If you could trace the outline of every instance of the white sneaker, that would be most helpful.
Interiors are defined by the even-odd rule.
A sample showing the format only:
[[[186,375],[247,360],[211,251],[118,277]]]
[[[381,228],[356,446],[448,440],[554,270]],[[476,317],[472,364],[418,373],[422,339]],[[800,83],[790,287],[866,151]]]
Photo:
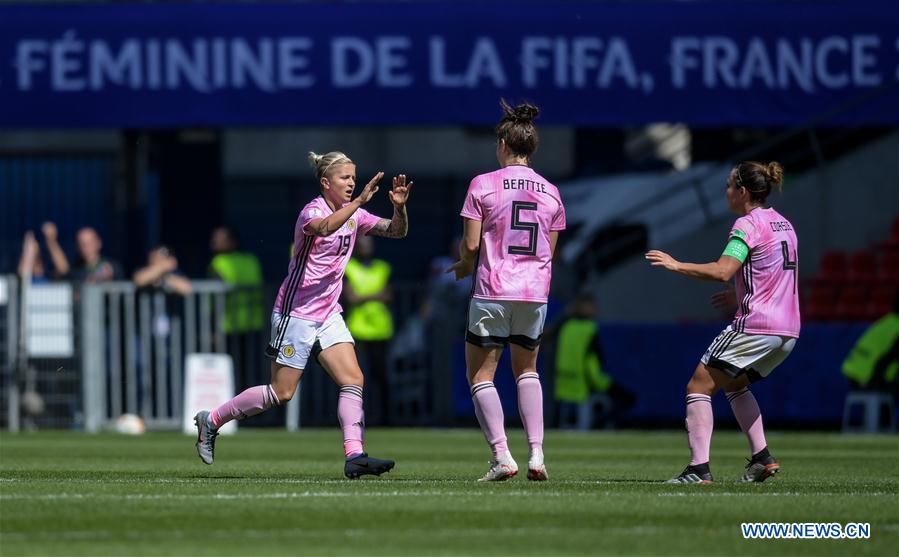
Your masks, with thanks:
[[[546,481],[548,477],[545,465],[543,452],[541,448],[534,448],[529,455],[527,479],[533,481]]]
[[[518,466],[508,451],[492,461],[490,469],[483,477],[478,480],[479,482],[494,481],[504,481],[515,476],[518,472]]]

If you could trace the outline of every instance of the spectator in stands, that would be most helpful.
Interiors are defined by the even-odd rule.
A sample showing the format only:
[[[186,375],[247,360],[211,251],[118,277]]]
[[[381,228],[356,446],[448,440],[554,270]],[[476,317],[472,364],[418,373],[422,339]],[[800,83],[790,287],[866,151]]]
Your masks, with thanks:
[[[235,369],[240,370],[238,380],[241,389],[255,385],[262,381],[262,348],[267,340],[260,335],[266,320],[263,305],[263,276],[259,259],[253,254],[239,249],[239,242],[236,232],[230,228],[222,226],[214,229],[210,241],[210,248],[213,254],[208,271],[209,277],[216,278],[237,290],[226,295],[223,322],[224,331],[228,336],[227,341],[228,351],[234,361]]]
[[[48,276],[40,252],[40,246],[32,231],[27,231],[23,239],[23,248],[18,269],[18,273],[21,278],[29,268],[33,282],[44,282],[51,278],[63,278],[69,273],[68,261],[58,242],[57,229],[53,222],[48,221],[42,224],[42,231],[53,265],[53,271],[52,276]]]
[[[79,258],[77,263],[71,271],[70,278],[76,282],[100,282],[121,279],[125,276],[121,267],[116,261],[101,254],[103,242],[98,233],[92,227],[84,227],[77,231],[76,240]]]
[[[224,326],[226,333],[239,333],[262,330],[265,319],[262,298],[263,277],[260,262],[254,254],[240,250],[237,235],[232,229],[223,226],[213,230],[210,245],[213,255],[208,272],[211,277],[219,279],[229,285],[240,289],[237,295],[226,303]]]
[[[635,404],[635,397],[629,390],[623,387],[604,371],[604,360],[597,322],[597,302],[594,296],[588,293],[582,293],[573,300],[568,316],[560,326],[556,343],[555,372],[555,397],[559,405],[559,427],[569,427],[574,416],[578,429],[585,430],[593,427],[594,407],[601,401],[604,407],[601,419],[610,425]]]
[[[394,333],[393,321],[389,305],[392,300],[393,295],[390,285],[391,265],[386,261],[374,258],[374,240],[369,236],[357,236],[354,253],[346,267],[343,293],[347,304],[347,316],[346,324],[355,340],[359,358],[368,364],[369,376],[369,384],[374,384],[376,392],[372,398],[375,403],[377,421],[384,425],[389,425],[389,398],[390,390],[388,386],[387,371],[388,345]]]
[[[139,269],[133,274],[133,282],[139,288],[149,288],[158,289],[166,293],[174,293],[182,295],[187,295],[193,290],[190,280],[178,272],[178,260],[168,247],[160,246],[150,251],[148,255],[148,261],[146,266]]]
[[[848,355],[842,366],[843,373],[849,380],[852,390],[870,390],[890,393],[896,398],[899,394],[899,295],[896,296],[892,310],[873,324],[862,335]]]
[[[22,252],[17,271],[20,278],[24,279],[29,276],[32,283],[40,283],[48,280],[40,253],[40,247],[32,231],[27,231],[24,236],[23,241]]]

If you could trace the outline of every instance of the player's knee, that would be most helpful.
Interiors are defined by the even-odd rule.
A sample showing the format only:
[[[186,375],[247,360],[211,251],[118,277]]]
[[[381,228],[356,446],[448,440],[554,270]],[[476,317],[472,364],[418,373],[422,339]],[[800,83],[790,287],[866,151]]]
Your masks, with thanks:
[[[711,396],[715,390],[715,383],[709,378],[697,377],[695,374],[688,383],[686,389],[686,394],[705,394]]]
[[[273,389],[278,399],[278,403],[285,404],[290,401],[293,397],[296,390],[296,386],[291,387],[287,387],[283,386],[273,385]]]

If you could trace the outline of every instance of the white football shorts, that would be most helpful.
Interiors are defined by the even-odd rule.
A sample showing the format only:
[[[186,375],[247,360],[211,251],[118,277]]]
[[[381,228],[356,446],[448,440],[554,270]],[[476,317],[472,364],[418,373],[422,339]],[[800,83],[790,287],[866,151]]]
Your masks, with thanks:
[[[354,344],[354,340],[340,313],[333,314],[322,323],[315,322],[289,316],[282,321],[282,315],[273,311],[271,322],[272,326],[271,340],[269,345],[266,349],[267,356],[282,365],[301,370],[305,369],[314,346],[318,343],[321,351],[341,342],[346,342]]]
[[[546,314],[546,304],[541,302],[506,301],[472,298],[469,305],[466,341],[477,346],[486,347],[505,347],[509,342],[533,351],[540,345]]]
[[[797,339],[792,337],[742,333],[734,331],[729,325],[711,344],[701,359],[703,364],[721,371],[735,378],[745,374],[754,382],[766,377],[781,363],[786,359],[793,349]]]

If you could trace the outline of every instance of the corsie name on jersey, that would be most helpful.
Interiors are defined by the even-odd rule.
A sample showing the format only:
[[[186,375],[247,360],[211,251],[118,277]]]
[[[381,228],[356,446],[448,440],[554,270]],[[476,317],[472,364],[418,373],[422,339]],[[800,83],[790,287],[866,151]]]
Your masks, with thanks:
[[[788,231],[792,231],[793,229],[791,225],[788,221],[774,221],[768,222],[773,232]]]
[[[531,180],[525,179],[503,179],[503,189],[508,190],[528,190],[541,193],[546,193],[545,184]]]

